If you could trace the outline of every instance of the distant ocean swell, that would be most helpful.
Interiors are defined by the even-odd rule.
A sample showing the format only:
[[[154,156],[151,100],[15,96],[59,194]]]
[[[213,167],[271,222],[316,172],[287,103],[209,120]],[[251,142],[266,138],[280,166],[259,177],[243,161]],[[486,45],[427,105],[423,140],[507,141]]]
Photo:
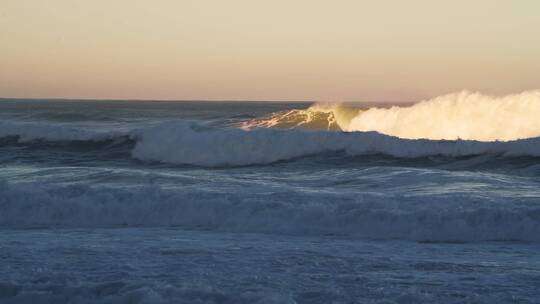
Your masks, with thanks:
[[[125,188],[111,188],[83,185],[52,185],[33,183],[23,183],[13,184],[4,181],[0,186],[0,207],[0,226],[4,228],[72,227],[176,227],[217,231],[248,232],[294,235],[338,235],[377,239],[398,239],[422,241],[444,241],[469,242],[491,240],[540,241],[540,206],[516,199],[509,205],[504,197],[497,201],[469,195],[462,197],[458,194],[421,196],[387,195],[364,193],[313,193],[298,191],[279,192],[266,194],[246,193],[219,193],[197,189],[167,189],[154,185]]]
[[[232,166],[266,164],[309,156],[339,152],[351,156],[358,156],[372,154],[381,154],[401,158],[413,158],[433,156],[459,157],[478,155],[498,155],[506,157],[524,156],[529,157],[540,157],[540,137],[503,142],[499,141],[485,142],[466,140],[451,140],[403,139],[374,132],[335,132],[292,129],[269,129],[259,128],[248,131],[236,128],[222,128],[208,127],[196,122],[177,121],[163,123],[153,126],[136,128],[126,131],[99,131],[63,124],[41,123],[0,122],[0,144],[7,145],[11,144],[74,145],[85,143],[90,144],[102,144],[107,147],[126,143],[130,149],[129,154],[135,159],[175,164],[185,164],[211,167],[218,166]]]

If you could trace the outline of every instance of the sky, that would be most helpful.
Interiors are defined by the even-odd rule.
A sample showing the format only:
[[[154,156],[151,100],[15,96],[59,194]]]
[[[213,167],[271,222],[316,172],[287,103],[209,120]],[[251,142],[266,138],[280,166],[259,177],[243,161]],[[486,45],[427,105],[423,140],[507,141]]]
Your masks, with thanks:
[[[405,1],[319,0],[92,0],[0,0],[0,97],[37,98],[149,99],[208,100],[294,100],[327,101],[414,101],[464,89],[496,95],[502,95],[540,88],[540,0],[467,0],[439,1],[409,0]]]

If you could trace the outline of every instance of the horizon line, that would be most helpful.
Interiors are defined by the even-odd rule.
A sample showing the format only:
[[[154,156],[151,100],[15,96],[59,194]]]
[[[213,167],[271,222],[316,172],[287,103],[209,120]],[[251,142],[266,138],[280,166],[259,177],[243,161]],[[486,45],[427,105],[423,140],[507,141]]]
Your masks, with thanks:
[[[78,98],[56,97],[32,97],[28,98],[22,97],[0,97],[0,101],[19,100],[31,100],[54,101],[108,101],[131,102],[254,102],[291,103],[362,103],[380,103],[384,104],[393,103],[414,103],[417,101],[398,101],[394,100],[386,101],[361,101],[355,100],[335,101],[313,100],[278,100],[264,99],[260,100],[254,99],[157,99],[139,98],[135,99],[117,98]]]

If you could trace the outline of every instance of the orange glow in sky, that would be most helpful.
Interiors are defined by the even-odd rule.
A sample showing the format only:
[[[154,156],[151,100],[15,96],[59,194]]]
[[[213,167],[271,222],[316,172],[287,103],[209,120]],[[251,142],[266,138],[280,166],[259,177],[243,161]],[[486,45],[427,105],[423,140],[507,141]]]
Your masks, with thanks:
[[[94,0],[2,0],[0,6],[0,97],[35,97],[149,99],[288,100],[412,101],[462,89],[477,90],[491,94],[504,94],[540,88],[540,2],[521,0],[512,1],[478,0],[435,1],[287,0],[260,1],[256,0],[211,1],[207,0]]]

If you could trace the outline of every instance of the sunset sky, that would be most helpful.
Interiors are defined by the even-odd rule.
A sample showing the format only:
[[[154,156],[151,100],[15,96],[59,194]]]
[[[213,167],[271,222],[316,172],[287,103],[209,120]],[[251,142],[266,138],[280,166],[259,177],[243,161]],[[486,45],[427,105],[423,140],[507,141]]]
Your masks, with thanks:
[[[276,0],[268,1],[246,0],[211,1],[205,0],[1,0],[0,5],[0,97],[15,97],[149,99],[270,100],[373,101],[413,101],[464,89],[499,95],[540,88],[540,1],[530,0],[503,1],[489,0],[424,1],[298,0]]]

